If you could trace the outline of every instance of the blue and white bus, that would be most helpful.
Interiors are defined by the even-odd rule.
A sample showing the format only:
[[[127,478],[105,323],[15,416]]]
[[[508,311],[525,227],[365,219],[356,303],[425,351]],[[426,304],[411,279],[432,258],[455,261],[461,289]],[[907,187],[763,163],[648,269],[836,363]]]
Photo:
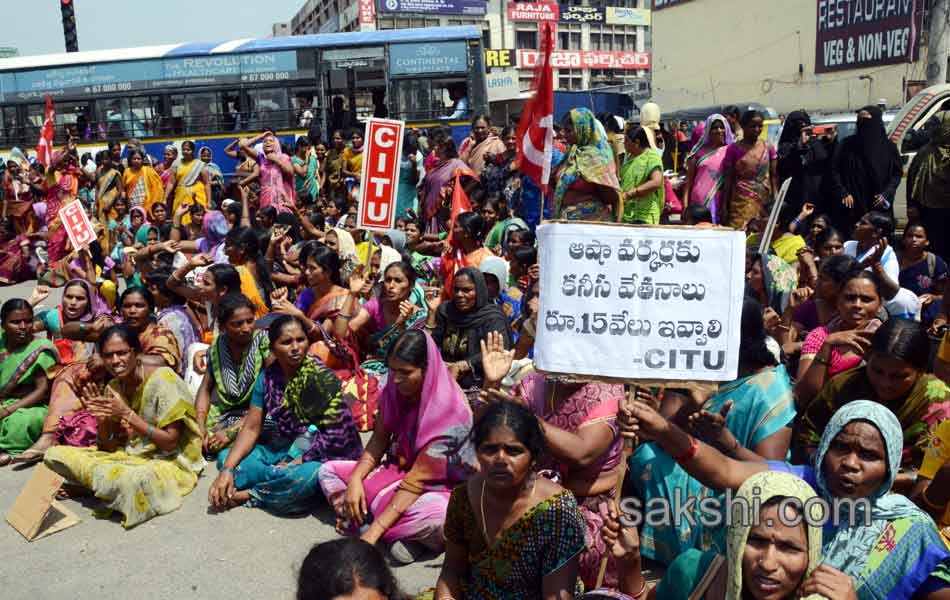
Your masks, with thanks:
[[[35,148],[43,123],[47,93],[55,101],[57,146],[71,134],[78,139],[80,154],[104,149],[111,140],[142,139],[150,155],[160,158],[166,145],[191,140],[214,151],[214,159],[225,173],[233,173],[235,164],[222,150],[241,133],[271,129],[287,143],[315,128],[324,140],[335,130],[357,127],[360,120],[375,115],[404,120],[416,128],[448,123],[459,140],[470,132],[470,115],[488,110],[481,31],[472,26],[445,27],[326,34],[171,45],[0,59],[0,154],[5,155],[12,147]]]

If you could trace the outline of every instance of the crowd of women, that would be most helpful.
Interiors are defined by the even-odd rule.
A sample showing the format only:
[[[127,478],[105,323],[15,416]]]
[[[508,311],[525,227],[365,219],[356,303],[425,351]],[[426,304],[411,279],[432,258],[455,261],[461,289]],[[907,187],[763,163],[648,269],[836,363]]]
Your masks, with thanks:
[[[243,159],[233,182],[214,166],[210,152],[187,143],[155,162],[134,142],[84,163],[70,143],[45,171],[11,163],[4,178],[6,214],[23,220],[10,242],[42,277],[31,297],[7,300],[0,310],[0,466],[43,463],[66,479],[65,495],[92,494],[129,527],[178,509],[202,476],[212,478],[207,501],[213,511],[260,507],[276,515],[331,514],[343,539],[316,547],[302,563],[299,597],[401,597],[379,549],[398,565],[444,553],[442,568],[427,596],[441,600],[469,598],[794,598],[950,598],[950,353],[945,262],[929,249],[928,223],[912,222],[895,241],[893,217],[872,200],[847,232],[808,202],[782,211],[767,254],[756,253],[776,186],[776,151],[758,140],[762,115],[746,113],[740,141],[724,119],[710,118],[693,154],[684,219],[693,226],[727,225],[746,230],[750,239],[737,378],[710,394],[691,387],[634,388],[536,373],[532,361],[540,283],[533,227],[543,214],[558,218],[659,224],[669,212],[670,185],[663,174],[653,108],[647,107],[639,125],[574,108],[559,126],[549,193],[519,173],[513,132],[480,115],[460,145],[446,128],[405,136],[396,229],[362,231],[355,219],[363,141],[360,133],[335,132],[329,144],[301,137],[291,151],[269,132],[237,140],[227,149]],[[689,498],[717,502],[728,496],[754,501],[755,517],[716,527],[693,505],[688,518],[633,520],[615,490],[643,506]],[[61,225],[19,205],[45,197],[46,215],[74,197],[85,202],[100,236],[85,249],[69,249]],[[843,498],[861,503],[861,522],[797,520],[816,497],[836,507]],[[63,288],[59,305],[43,309],[52,285]]]

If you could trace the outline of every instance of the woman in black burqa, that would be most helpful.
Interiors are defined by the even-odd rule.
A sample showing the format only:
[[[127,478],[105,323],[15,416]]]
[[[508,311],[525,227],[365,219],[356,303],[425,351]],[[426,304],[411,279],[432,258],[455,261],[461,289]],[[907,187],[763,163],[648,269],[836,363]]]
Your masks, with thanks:
[[[886,135],[881,108],[874,106],[866,106],[857,112],[857,130],[854,135],[840,141],[833,160],[832,175],[832,185],[833,197],[829,212],[835,227],[842,231],[850,232],[861,216],[872,210],[884,212],[893,215],[893,200],[902,176],[901,158],[897,148]]]

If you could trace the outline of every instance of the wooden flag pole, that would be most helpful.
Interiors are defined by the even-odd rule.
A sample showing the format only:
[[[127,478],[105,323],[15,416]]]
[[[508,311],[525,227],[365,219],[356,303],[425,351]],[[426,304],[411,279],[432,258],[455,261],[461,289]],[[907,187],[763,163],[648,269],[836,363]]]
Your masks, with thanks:
[[[628,458],[632,452],[633,446],[633,441],[627,437],[623,437],[624,444],[621,456],[621,464],[619,465],[618,478],[615,487],[613,497],[615,504],[619,505],[621,499],[622,489],[627,469]],[[598,574],[596,582],[595,589],[601,588],[603,584],[610,555],[610,549],[605,547],[605,552],[601,560]],[[639,387],[638,385],[634,385],[631,392],[627,392],[627,399],[631,401],[630,396],[632,393],[632,401],[636,402],[636,393]],[[658,398],[662,399],[665,392],[665,387],[659,387]],[[620,410],[622,406],[618,408],[618,420]]]

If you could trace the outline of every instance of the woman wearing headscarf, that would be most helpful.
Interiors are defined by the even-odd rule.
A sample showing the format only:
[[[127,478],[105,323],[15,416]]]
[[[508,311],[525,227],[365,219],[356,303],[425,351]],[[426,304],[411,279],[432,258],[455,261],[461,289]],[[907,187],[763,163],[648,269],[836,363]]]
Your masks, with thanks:
[[[758,598],[767,597],[782,600],[797,600],[800,586],[808,580],[826,580],[827,576],[818,570],[822,560],[822,531],[814,511],[806,513],[806,506],[814,508],[813,499],[818,495],[811,486],[792,474],[779,472],[762,472],[749,477],[739,488],[734,499],[737,506],[757,508],[759,515],[745,512],[742,520],[733,520],[726,530],[726,556],[716,550],[704,551],[689,549],[678,556],[666,571],[655,589],[654,597],[665,600],[687,600],[691,598],[721,598],[725,600],[741,600],[746,597]],[[762,538],[772,538],[771,562],[763,555]],[[766,562],[781,565],[781,569],[772,569],[762,564]],[[806,595],[809,600],[823,600],[823,595]],[[767,591],[763,583],[770,584]]]
[[[781,460],[787,456],[796,411],[789,374],[769,350],[762,318],[762,307],[751,298],[743,302],[738,377],[721,385],[717,393],[698,406],[679,395],[663,397],[664,410],[675,421],[688,425],[691,432],[703,432],[705,440],[724,449],[730,456],[766,460]],[[628,461],[631,473],[640,473],[633,484],[638,496],[646,503],[664,498],[671,499],[676,490],[681,490],[683,497],[720,498],[718,489],[711,489],[695,478],[657,444],[647,443],[638,447]],[[669,564],[682,552],[690,548],[709,549],[721,543],[721,531],[691,519],[679,519],[674,523],[644,523],[640,547],[646,557]]]
[[[279,212],[294,212],[296,204],[296,196],[294,184],[294,174],[292,159],[282,152],[280,141],[271,131],[250,139],[242,138],[239,145],[245,155],[257,161],[260,171],[260,190],[259,195],[260,209],[272,206]],[[258,150],[254,145],[263,139],[263,146]]]
[[[792,206],[796,211],[801,209],[804,204],[820,205],[825,177],[829,170],[835,142],[833,137],[813,138],[810,116],[804,111],[793,111],[786,117],[778,146],[778,167],[779,185],[791,178],[792,182],[785,198],[785,204]]]
[[[348,281],[350,277],[357,267],[363,264],[357,254],[356,244],[351,234],[341,227],[334,228],[327,232],[324,239],[324,244],[338,255],[340,264],[340,273],[341,281]]]
[[[319,470],[320,485],[337,514],[338,530],[347,534],[356,534],[369,515],[373,515],[373,524],[360,536],[371,544],[381,540],[390,546],[390,553],[401,565],[413,562],[423,548],[441,551],[444,544],[442,528],[452,488],[466,479],[474,469],[474,456],[468,436],[472,423],[472,413],[461,390],[443,361],[436,343],[425,333],[415,330],[403,333],[394,345],[388,359],[390,376],[380,398],[380,410],[371,439],[358,461],[329,461]]]
[[[163,190],[166,188],[170,180],[172,172],[172,167],[177,160],[179,155],[178,148],[175,146],[170,144],[165,146],[163,154],[163,161],[156,166],[156,172],[158,172],[161,178]]]
[[[484,170],[487,158],[505,153],[505,144],[499,137],[492,132],[492,126],[490,116],[483,114],[478,114],[472,121],[472,135],[464,140],[459,149],[459,158],[467,164],[475,174],[480,176]]]
[[[890,491],[900,470],[903,447],[903,428],[896,416],[884,406],[873,401],[859,400],[845,405],[836,412],[823,431],[813,466],[791,466],[784,462],[731,459],[709,445],[694,438],[644,403],[630,403],[621,408],[621,422],[625,431],[651,437],[692,476],[714,489],[737,490],[750,476],[769,471],[789,472],[801,478],[818,491],[818,496],[838,513],[826,515],[822,539],[823,566],[828,574],[839,578],[841,573],[851,578],[858,600],[929,598],[940,598],[949,588],[950,551],[940,536],[931,518],[905,497]],[[813,581],[806,581],[801,588],[806,594],[818,591]]]
[[[482,383],[481,350],[481,341],[485,339],[489,332],[498,332],[503,336],[505,349],[512,348],[512,341],[506,317],[498,306],[491,303],[484,277],[476,267],[467,267],[455,272],[450,300],[443,302],[441,290],[429,288],[425,296],[429,312],[425,327],[441,350],[442,356],[448,363],[448,367],[464,390],[474,390],[473,396],[477,397],[477,389]]]
[[[867,106],[858,111],[856,133],[840,142],[833,158],[831,177],[833,195],[829,212],[835,227],[842,231],[851,231],[861,216],[872,210],[884,211],[890,213],[895,193],[903,175],[901,159],[897,148],[886,133],[881,109],[875,106]]]
[[[214,264],[223,264],[228,262],[228,258],[224,248],[225,239],[230,229],[227,219],[221,211],[207,211],[202,220],[202,236],[196,240],[197,251],[212,257]]]
[[[918,208],[921,222],[926,224],[931,251],[947,260],[950,260],[950,114],[945,113],[930,142],[919,151],[912,161],[908,175],[907,196],[907,204]]]
[[[731,127],[725,117],[719,114],[712,114],[704,123],[697,127],[697,131],[702,131],[686,160],[687,170],[686,186],[684,196],[687,200],[686,205],[700,205],[706,207],[712,215],[712,222],[716,224],[720,223],[722,204],[722,191],[725,181],[725,173],[722,167],[727,147],[735,142]]]
[[[562,124],[562,133],[569,146],[566,156],[557,169],[554,178],[556,185],[553,196],[553,214],[558,218],[572,220],[616,221],[621,187],[617,175],[616,163],[605,130],[589,109],[577,108],[571,110]]]
[[[45,221],[48,234],[47,241],[48,260],[53,264],[68,255],[68,236],[59,216],[59,209],[77,196],[79,172],[76,166],[78,158],[74,141],[70,139],[65,150],[59,150],[53,153],[52,163],[46,171],[45,183],[46,187],[46,204]]]
[[[322,464],[332,460],[355,460],[364,450],[350,411],[343,398],[339,379],[322,363],[307,353],[308,339],[302,322],[293,316],[281,315],[269,326],[268,339],[274,362],[262,370],[252,389],[249,408],[234,445],[220,454],[217,463],[220,472],[209,490],[209,502],[216,510],[226,510],[242,504],[263,508],[278,514],[297,514],[309,512],[321,492],[317,474]]]

